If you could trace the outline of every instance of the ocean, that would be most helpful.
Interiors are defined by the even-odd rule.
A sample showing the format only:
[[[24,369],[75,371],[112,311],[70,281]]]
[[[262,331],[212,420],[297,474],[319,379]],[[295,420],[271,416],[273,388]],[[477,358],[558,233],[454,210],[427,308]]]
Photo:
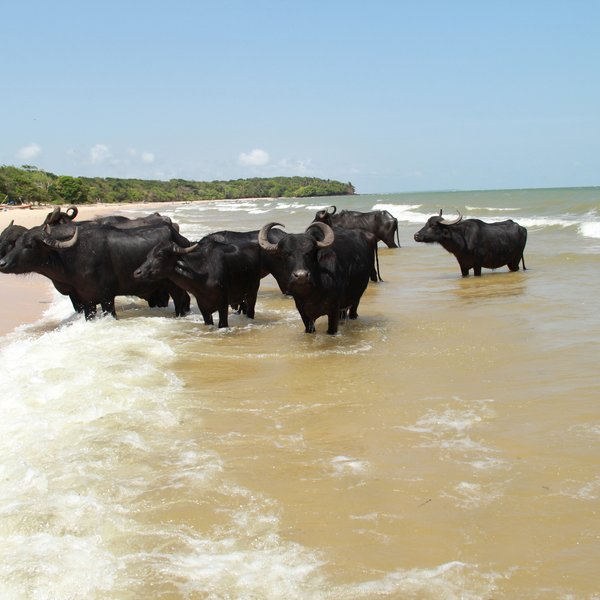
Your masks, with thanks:
[[[359,320],[343,323],[337,336],[326,336],[326,318],[316,321],[317,334],[306,335],[292,300],[281,295],[272,277],[262,281],[254,320],[231,314],[228,330],[205,326],[196,306],[188,317],[176,319],[172,308],[152,309],[133,297],[117,300],[118,320],[103,318],[87,323],[72,311],[69,300],[57,295],[42,320],[0,338],[0,597],[4,599],[372,599],[600,599],[600,387],[598,375],[600,328],[600,188],[355,195],[351,197],[208,202],[164,207],[191,240],[220,229],[251,230],[276,220],[290,232],[303,232],[319,208],[332,204],[352,210],[387,209],[398,218],[401,249],[378,248],[382,282],[370,283],[359,308]],[[483,270],[483,277],[461,278],[456,259],[439,246],[414,243],[413,234],[438,210],[493,222],[510,218],[528,228],[524,271]]]

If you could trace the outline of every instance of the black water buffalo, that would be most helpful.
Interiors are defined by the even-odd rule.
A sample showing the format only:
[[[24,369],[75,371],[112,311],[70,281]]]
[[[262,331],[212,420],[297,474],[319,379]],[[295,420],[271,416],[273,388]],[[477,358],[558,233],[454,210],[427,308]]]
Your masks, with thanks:
[[[499,268],[505,265],[512,271],[518,271],[521,260],[525,271],[525,265],[523,255],[527,237],[527,229],[510,220],[494,223],[486,223],[478,219],[463,219],[461,214],[456,218],[451,220],[443,219],[441,209],[440,214],[429,218],[425,226],[413,236],[416,242],[438,243],[455,256],[458,262],[463,276],[467,277],[472,267],[475,276],[480,276],[482,267],[493,269]]]
[[[373,266],[373,245],[367,232],[356,230],[333,229],[325,223],[315,222],[303,234],[286,234],[276,244],[268,240],[269,231],[279,223],[269,223],[260,230],[258,237],[260,246],[280,261],[279,284],[293,297],[307,333],[315,333],[315,320],[325,314],[328,318],[328,335],[337,333],[340,316],[348,312],[349,319],[356,319],[359,302],[367,286]]]
[[[318,211],[315,216],[314,221],[323,222],[327,224],[331,227],[340,227],[346,229],[363,229],[372,233],[379,240],[383,242],[390,248],[395,248],[400,247],[398,231],[398,221],[392,214],[385,210],[366,212],[343,210],[339,213],[336,212],[336,206],[331,206],[326,209]]]
[[[96,227],[104,225],[110,225],[122,229],[127,229],[141,227],[149,225],[159,225],[170,224],[178,231],[180,226],[156,212],[143,217],[131,218],[114,215],[76,222],[77,227]],[[24,232],[29,231],[26,227],[15,225],[13,220],[10,225],[0,234],[0,258],[6,255],[14,246],[17,240]],[[52,225],[69,224],[74,220],[78,213],[77,207],[71,206],[63,213],[58,205],[45,218],[42,225]],[[145,299],[150,307],[168,307],[170,297],[169,290],[164,287],[160,287]],[[84,312],[84,306],[74,294],[69,294],[74,310],[80,313]],[[62,293],[60,287],[55,285],[56,289]]]
[[[111,225],[121,228],[133,228],[150,225],[166,223],[170,224],[179,232],[179,227],[177,223],[172,222],[170,218],[156,212],[149,215],[131,218],[119,215],[110,215],[77,222],[77,226],[88,225]],[[42,225],[49,224],[47,225],[67,224],[72,222],[78,214],[78,210],[76,206],[71,206],[63,213],[58,205],[46,217]]]
[[[214,325],[212,313],[218,311],[219,317],[218,328],[228,327],[228,305],[244,307],[244,311],[249,318],[254,318],[256,301],[261,277],[261,268],[260,249],[257,243],[244,243],[247,238],[238,239],[239,246],[226,242],[224,232],[220,232],[213,237],[209,235],[191,246],[183,247],[176,243],[168,241],[163,241],[156,245],[148,254],[145,261],[135,271],[133,276],[139,280],[148,281],[167,278],[175,284],[195,296],[200,311],[207,325]]]
[[[109,225],[97,224],[93,226],[58,225],[52,228],[48,225],[34,227],[22,234],[11,251],[0,259],[0,272],[18,274],[32,272],[37,272],[49,278],[60,293],[70,296],[73,302],[82,307],[87,320],[95,316],[97,304],[101,304],[103,311],[115,316],[114,297],[121,295],[134,295],[148,300],[151,305],[164,305],[166,293],[174,299],[176,316],[186,314],[189,309],[189,297],[187,293],[167,280],[152,282],[141,282],[133,277],[133,271],[145,258],[150,249],[163,240],[187,242],[169,223],[164,223],[143,227],[123,229]]]

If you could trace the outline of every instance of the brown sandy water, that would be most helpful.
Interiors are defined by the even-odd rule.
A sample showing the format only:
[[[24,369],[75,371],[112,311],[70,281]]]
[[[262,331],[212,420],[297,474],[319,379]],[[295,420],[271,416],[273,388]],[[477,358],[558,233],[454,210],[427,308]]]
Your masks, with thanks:
[[[5,484],[1,550],[9,561],[0,572],[13,597],[78,590],[70,597],[165,598],[597,598],[600,582],[597,566],[600,555],[600,419],[598,385],[598,255],[594,239],[574,249],[575,234],[569,230],[530,229],[525,272],[485,271],[482,278],[461,279],[456,261],[439,247],[421,246],[409,240],[418,227],[408,221],[401,228],[402,249],[379,249],[383,283],[369,284],[356,321],[344,324],[337,336],[326,336],[324,320],[317,321],[317,335],[306,335],[291,300],[281,295],[270,277],[262,285],[254,323],[234,314],[228,331],[206,328],[197,313],[182,320],[123,299],[120,320],[87,324],[61,314],[50,317],[4,347],[4,358],[13,366],[13,381],[21,391],[9,405],[13,455],[5,468],[5,480],[26,482],[19,488]],[[39,360],[32,373],[7,354],[18,345]],[[244,217],[250,228],[272,219],[258,214]],[[299,231],[306,212],[291,217],[290,231]],[[210,212],[211,225],[228,226],[228,220]],[[88,570],[84,578],[68,575],[78,568]],[[56,364],[73,366],[68,376]]]

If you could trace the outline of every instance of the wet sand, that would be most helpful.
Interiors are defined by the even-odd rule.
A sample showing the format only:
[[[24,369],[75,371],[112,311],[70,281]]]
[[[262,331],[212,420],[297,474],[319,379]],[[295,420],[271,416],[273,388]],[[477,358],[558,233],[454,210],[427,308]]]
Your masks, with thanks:
[[[53,286],[47,278],[37,274],[22,275],[0,274],[0,336],[5,335],[21,325],[35,322],[41,317],[51,302],[53,295]],[[77,220],[92,219],[96,217],[114,214],[129,213],[139,210],[140,215],[150,213],[172,205],[163,203],[140,203],[138,204],[98,204],[78,206]],[[55,206],[43,206],[27,209],[14,208],[0,210],[0,231],[3,231],[13,220],[15,225],[21,225],[29,228],[41,224],[48,213],[52,211]]]

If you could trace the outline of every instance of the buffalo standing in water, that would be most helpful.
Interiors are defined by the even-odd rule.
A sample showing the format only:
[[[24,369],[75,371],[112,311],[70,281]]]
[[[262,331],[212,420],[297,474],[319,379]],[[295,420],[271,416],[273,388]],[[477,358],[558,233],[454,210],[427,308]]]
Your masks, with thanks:
[[[257,243],[243,243],[248,240],[244,233],[222,232],[207,237],[194,244],[186,247],[172,241],[162,241],[149,251],[143,263],[135,271],[133,275],[137,280],[146,281],[166,279],[195,296],[200,311],[206,325],[214,325],[212,314],[217,311],[219,315],[218,328],[228,327],[228,305],[241,306],[248,318],[254,318],[257,295],[263,273],[261,269],[260,249]],[[222,241],[226,238],[236,237],[240,240],[240,246]]]
[[[439,216],[431,216],[424,227],[414,235],[415,242],[434,243],[439,243],[442,247],[455,256],[459,264],[463,277],[467,277],[472,267],[475,276],[480,276],[482,267],[496,269],[506,265],[512,271],[518,271],[521,260],[525,271],[525,265],[523,255],[527,237],[527,229],[510,220],[496,223],[486,223],[478,219],[463,219],[461,214],[456,218],[451,220],[443,219],[441,209]]]
[[[332,227],[340,227],[346,229],[363,229],[374,235],[378,241],[382,241],[390,248],[395,248],[400,247],[398,231],[398,221],[392,214],[385,210],[366,212],[343,210],[339,213],[336,213],[336,206],[332,205],[326,209],[318,211],[315,216],[314,221],[322,222]]]
[[[340,316],[345,316],[347,311],[349,319],[356,319],[359,302],[367,286],[374,265],[373,237],[370,233],[360,230],[334,230],[322,222],[314,222],[303,234],[285,234],[276,244],[268,240],[269,232],[277,223],[269,223],[260,230],[258,237],[259,245],[280,262],[280,268],[274,273],[281,288],[293,296],[296,306],[304,324],[306,333],[315,333],[315,319],[326,314],[328,318],[328,335],[337,333]]]
[[[187,241],[167,222],[159,224],[125,229],[103,224],[59,225],[52,228],[48,225],[38,226],[24,232],[17,241],[13,249],[0,259],[0,272],[18,274],[36,272],[48,277],[61,294],[69,295],[76,309],[81,306],[87,320],[95,317],[97,304],[101,304],[103,311],[116,316],[114,297],[120,295],[135,295],[148,300],[151,306],[168,302],[168,294],[174,299],[176,316],[187,314],[189,310],[189,294],[166,280],[155,282],[140,282],[133,278],[132,272],[145,258],[149,250],[162,240]]]

